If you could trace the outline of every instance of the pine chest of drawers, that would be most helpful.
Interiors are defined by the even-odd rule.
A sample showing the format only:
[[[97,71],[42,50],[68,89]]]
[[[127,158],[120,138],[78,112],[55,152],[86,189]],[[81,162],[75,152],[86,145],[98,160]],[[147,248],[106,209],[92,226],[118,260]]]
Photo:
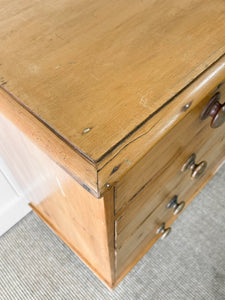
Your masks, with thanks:
[[[225,160],[225,45],[225,2],[220,0],[194,1],[77,1],[13,1],[3,3],[0,10],[0,134],[1,140],[0,153],[26,194],[28,202],[33,209],[109,287],[113,288],[160,237],[165,238],[171,231],[171,224],[207,182],[215,173]]]

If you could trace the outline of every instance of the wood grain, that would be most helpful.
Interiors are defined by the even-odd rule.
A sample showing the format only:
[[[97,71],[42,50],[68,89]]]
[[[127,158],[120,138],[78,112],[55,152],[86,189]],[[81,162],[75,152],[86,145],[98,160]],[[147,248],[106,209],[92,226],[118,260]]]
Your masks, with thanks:
[[[141,126],[124,140],[101,161],[98,164],[98,184],[100,193],[103,193],[105,189],[105,183],[113,184],[121,179],[137,162],[143,158],[146,153],[152,148],[179,122],[193,109],[199,104],[206,95],[211,93],[225,80],[225,56],[217,62],[200,76],[192,83],[185,88],[185,89],[153,115]],[[191,105],[187,110],[186,105]]]
[[[124,176],[125,180],[121,180],[116,187],[116,203],[119,195],[117,188],[120,187],[124,193],[120,194],[121,198],[119,203],[123,205],[116,215],[116,245],[117,277],[122,274],[142,251],[151,240],[155,238],[157,229],[161,223],[166,222],[172,218],[173,210],[165,208],[174,195],[178,195],[178,201],[184,201],[188,203],[192,197],[209,178],[215,173],[218,168],[225,160],[225,143],[224,126],[214,129],[210,128],[210,120],[201,121],[199,117],[203,109],[211,96],[210,94],[203,99],[201,103],[170,131],[153,149],[155,152],[148,156],[149,164],[147,164],[145,158],[137,166],[135,173],[129,172]],[[182,165],[192,153],[196,153],[196,164],[203,160],[207,161],[207,168],[204,175],[199,179],[191,180],[190,171],[183,173],[181,171]],[[135,185],[141,176],[142,183],[140,191],[130,201],[124,202],[124,200],[130,192],[134,193],[131,187],[135,190]],[[159,157],[165,155],[167,163],[155,177],[152,157],[161,165],[165,161]],[[225,84],[216,89],[221,92],[221,103],[225,102]],[[144,186],[144,178],[150,178],[150,181]],[[148,174],[150,168],[152,172],[153,178]],[[155,170],[160,170],[159,164]],[[123,190],[123,184],[127,185]],[[141,166],[145,166],[144,170]]]
[[[115,268],[114,237],[113,201],[113,190],[109,191],[104,198],[97,199],[89,193],[73,179],[63,171],[58,169],[56,174],[59,182],[62,182],[60,189],[39,203],[30,203],[32,208],[50,227],[95,273],[108,287],[112,288],[115,280],[114,276]]]
[[[53,187],[46,180],[41,189],[48,188],[46,196],[37,188],[38,199],[30,194],[29,201],[33,209],[92,269],[112,289],[158,238],[155,233],[157,227],[163,222],[169,224],[175,220],[171,210],[166,210],[166,204],[175,194],[188,204],[200,188],[208,181],[225,158],[224,126],[215,130],[209,127],[210,120],[200,121],[200,114],[205,104],[216,91],[220,91],[225,102],[225,66],[225,4],[224,0],[158,1],[120,0],[116,1],[70,0],[30,0],[3,0],[0,9],[0,120],[3,125],[5,119],[13,125],[26,143],[14,149],[8,163],[16,177],[28,185],[28,179],[34,180],[36,167],[43,174],[50,172],[50,181]],[[190,173],[181,174],[180,170],[183,163],[192,153],[196,153],[198,162],[204,159],[209,163],[205,176],[196,181],[190,181]],[[23,149],[29,159],[13,161],[14,157],[20,157]],[[13,141],[18,141],[15,134],[8,149],[13,149]],[[1,153],[7,153],[3,147],[3,142],[0,147]]]
[[[133,256],[130,261],[129,260],[126,267],[124,264],[124,267],[120,269],[122,270],[117,270],[117,274],[116,277],[117,279],[114,285],[115,288],[121,281],[131,270],[138,262],[149,250],[160,237],[159,233],[151,239],[152,240],[146,239],[146,243],[142,243],[137,247],[133,253]],[[223,157],[220,162],[218,159],[217,165],[214,165],[214,172],[211,172],[209,176],[203,181],[201,185],[199,185],[195,192],[191,196],[186,202],[186,208],[196,196],[207,183],[215,174],[219,168],[223,165],[225,161]],[[180,216],[178,215],[174,216],[173,216],[167,221],[166,226],[167,227],[171,226],[174,221]]]
[[[13,0],[2,2],[0,12],[0,65],[1,83],[27,106],[38,117],[56,131],[63,138],[71,142],[74,146],[93,160],[98,161],[153,113],[192,81],[225,53],[225,4],[224,0],[160,1],[122,1],[83,0],[85,1],[59,0],[39,1]],[[86,127],[92,129],[84,135]]]
[[[69,145],[63,141],[41,122],[36,118],[11,96],[7,92],[0,88],[0,114],[4,115],[9,121],[13,124],[33,143],[74,178],[90,192],[96,196],[99,196],[97,185],[97,174],[95,165],[83,157]]]
[[[115,208],[117,212],[137,193],[143,188],[143,186],[158,176],[164,176],[165,169],[172,168],[174,173],[171,177],[180,172],[182,164],[185,160],[187,155],[190,151],[197,152],[202,150],[208,139],[210,140],[214,136],[218,136],[223,134],[223,129],[220,128],[216,129],[212,129],[209,124],[210,120],[201,121],[200,119],[201,113],[211,97],[218,91],[221,93],[221,103],[225,102],[225,83],[218,88],[217,87],[203,98],[199,105],[198,105],[186,115],[186,117],[181,121],[162,139],[132,168],[119,182],[116,186],[116,197]],[[169,176],[165,179],[165,180],[169,180]]]
[[[37,214],[76,252],[109,287],[112,287],[115,279],[114,224],[114,190],[112,189],[105,194],[105,196],[99,199],[93,196],[78,183],[52,160],[39,148],[34,144],[17,127],[4,116],[0,115],[0,155],[15,179],[15,184],[23,193],[26,200]]]
[[[165,208],[167,204],[176,193],[180,201],[185,201],[185,208],[196,195],[217,171],[225,161],[225,144],[224,135],[211,140],[211,144],[206,145],[202,154],[208,163],[208,166],[205,175],[201,178],[194,182],[190,179],[189,174],[182,175],[182,180],[178,181],[175,187],[173,180],[160,189],[164,190],[160,192],[161,200],[159,201],[160,205],[151,212],[147,218],[143,218],[141,223],[135,228],[130,228],[134,223],[129,223],[126,230],[127,236],[121,233],[121,236],[117,234],[117,244],[116,259],[117,263],[116,274],[117,281],[120,281],[120,278],[125,276],[129,271],[148,250],[160,236],[156,232],[157,228],[164,222],[166,223],[166,227],[170,226],[174,220],[179,216],[173,216],[173,210]],[[223,139],[223,143],[221,143],[221,138]],[[143,209],[142,211],[142,217],[143,215]]]

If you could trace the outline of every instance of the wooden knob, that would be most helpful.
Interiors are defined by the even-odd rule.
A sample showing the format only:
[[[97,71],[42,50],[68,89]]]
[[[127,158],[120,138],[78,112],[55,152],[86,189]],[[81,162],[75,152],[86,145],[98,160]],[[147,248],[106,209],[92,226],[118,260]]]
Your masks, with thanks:
[[[183,165],[181,171],[184,172],[190,169],[191,171],[191,177],[192,179],[201,177],[201,176],[205,171],[207,166],[207,162],[205,161],[201,161],[201,162],[197,164],[195,163],[196,155],[193,153],[186,161]]]
[[[167,209],[173,208],[174,209],[173,213],[174,215],[178,215],[183,209],[185,205],[185,202],[183,201],[179,203],[178,202],[178,197],[176,194],[170,201],[167,205]]]
[[[225,121],[225,103],[223,104],[222,105],[219,101],[221,97],[220,91],[212,97],[204,109],[201,115],[201,120],[205,120],[208,116],[212,117],[211,124],[209,125],[213,128],[216,128],[222,125]]]

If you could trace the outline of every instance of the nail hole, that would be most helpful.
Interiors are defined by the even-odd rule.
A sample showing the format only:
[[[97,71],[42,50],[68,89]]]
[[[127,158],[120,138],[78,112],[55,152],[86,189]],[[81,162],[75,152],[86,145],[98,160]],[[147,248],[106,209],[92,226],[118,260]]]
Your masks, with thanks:
[[[182,107],[182,111],[185,111],[189,109],[192,103],[193,102],[190,102],[188,103]]]

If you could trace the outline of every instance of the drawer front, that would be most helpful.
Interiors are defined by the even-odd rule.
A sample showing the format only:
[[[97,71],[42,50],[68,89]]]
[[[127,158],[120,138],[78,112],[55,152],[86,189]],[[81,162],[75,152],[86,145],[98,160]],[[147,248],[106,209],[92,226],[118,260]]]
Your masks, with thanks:
[[[188,191],[192,192],[194,190],[206,180],[208,174],[210,174],[217,166],[217,164],[222,162],[225,156],[224,150],[225,146],[225,137],[224,128],[220,128],[220,134],[213,135],[210,139],[206,140],[201,137],[201,141],[206,141],[203,146],[200,142],[201,148],[196,151],[197,147],[196,143],[198,139],[194,139],[192,144],[188,145],[185,151],[177,151],[177,155],[169,163],[160,176],[151,181],[133,198],[128,203],[129,205],[116,217],[117,238],[117,245],[120,247],[129,237],[135,230],[155,209],[164,199],[168,199],[173,196],[173,193],[178,194],[182,198]],[[202,161],[206,161],[207,165],[205,171],[201,176],[203,177],[191,179],[191,170],[187,170],[186,172],[182,172],[182,167],[189,157],[191,157],[192,153],[196,153],[196,163],[200,163]],[[178,168],[173,168],[176,161],[180,162]],[[205,129],[207,133],[208,126],[206,123]],[[204,134],[204,130],[202,130],[200,134]]]
[[[170,132],[164,139],[176,141],[176,143],[171,143],[172,150],[168,147],[168,152],[175,154],[167,162],[157,176],[150,179],[148,183],[144,185],[138,193],[123,205],[116,215],[115,228],[116,226],[116,244],[117,266],[117,272],[120,273],[139,256],[139,258],[145,247],[158,239],[159,235],[155,234],[157,229],[162,223],[172,222],[177,216],[173,215],[174,208],[167,209],[167,205],[174,196],[178,195],[178,203],[184,201],[186,206],[196,194],[213,175],[221,164],[224,162],[225,154],[225,125],[221,126],[216,129],[210,127],[210,119],[201,122],[199,117],[209,98],[206,98],[191,112],[177,126],[173,128],[173,134],[177,137],[174,139]],[[207,166],[204,173],[198,178],[191,179],[192,170],[181,171],[184,164],[193,152],[197,155],[195,163],[198,164],[202,161],[207,161]],[[222,87],[220,92],[223,93]],[[194,125],[196,129],[194,132]]]
[[[117,272],[118,276],[129,266],[134,262],[136,263],[145,253],[149,248],[161,235],[157,234],[157,230],[164,222],[168,227],[180,214],[174,215],[174,208],[167,208],[168,204],[176,194],[178,196],[177,201],[178,203],[185,202],[185,208],[190,203],[193,198],[202,188],[215,173],[224,161],[225,153],[225,139],[220,137],[215,143],[215,147],[209,147],[208,149],[203,155],[207,161],[208,165],[204,175],[200,178],[195,180],[190,180],[190,173],[184,173],[179,177],[178,175],[165,185],[160,187],[155,197],[159,205],[148,210],[148,207],[153,200],[149,195],[149,200],[132,219],[128,224],[118,225],[122,218],[121,218],[116,221],[118,229],[122,229],[119,233],[116,227],[117,237],[116,250]],[[130,214],[129,209],[126,213]],[[223,143],[220,142],[223,139]]]
[[[166,169],[173,167],[174,176],[180,169],[182,164],[188,155],[192,152],[200,153],[198,156],[201,160],[202,147],[205,145],[210,144],[211,137],[216,136],[222,136],[224,131],[223,126],[215,129],[210,128],[211,117],[209,117],[204,121],[200,119],[203,110],[213,96],[219,91],[221,95],[220,103],[225,102],[225,85],[223,84],[214,90],[208,95],[192,110],[162,139],[118,182],[116,187],[115,208],[115,213],[119,215],[139,192],[149,183],[164,173]]]
[[[167,171],[159,178],[149,184],[136,198],[130,207],[126,210],[121,215],[116,221],[117,243],[117,249],[119,249],[137,234],[137,233],[142,226],[148,219],[152,219],[155,213],[156,213],[167,219],[173,216],[174,208],[167,208],[168,204],[174,196],[178,196],[177,203],[185,202],[195,193],[200,189],[200,188],[215,171],[224,160],[225,154],[225,138],[221,144],[221,138],[219,138],[216,143],[216,139],[212,139],[212,145],[203,151],[202,156],[207,163],[207,167],[201,177],[197,179],[191,179],[191,171],[183,172],[178,172],[169,182],[165,182],[170,173]],[[215,141],[214,147],[212,146]],[[219,146],[217,142],[220,142]]]
[[[152,182],[141,192],[136,196],[132,203],[116,220],[116,234],[117,238],[116,245],[117,249],[120,249],[133,235],[145,222],[156,211],[158,211],[158,206],[159,208],[162,203],[161,207],[166,208],[166,205],[175,194],[179,194],[179,201],[183,201],[183,195],[189,186],[190,184],[188,179],[184,186],[182,183],[184,179],[184,174],[180,174],[172,179],[169,183],[165,183],[169,172],[165,172],[160,178],[158,178]],[[170,214],[171,216],[170,211],[166,211]]]

